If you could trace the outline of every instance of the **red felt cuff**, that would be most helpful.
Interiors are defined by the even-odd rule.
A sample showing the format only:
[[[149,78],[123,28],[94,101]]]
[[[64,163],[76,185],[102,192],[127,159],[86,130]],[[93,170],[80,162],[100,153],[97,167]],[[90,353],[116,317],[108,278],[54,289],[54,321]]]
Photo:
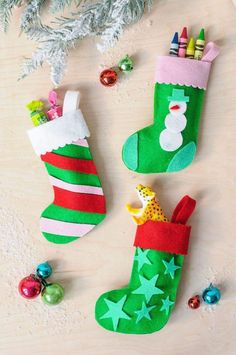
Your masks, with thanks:
[[[172,217],[171,222],[148,221],[145,223],[137,227],[136,235],[134,243],[134,246],[146,249],[152,249],[171,253],[176,254],[186,255],[188,251],[189,240],[191,228],[190,226],[185,225],[188,219],[191,215],[194,210],[196,205],[196,201],[188,196],[184,196],[180,201],[176,207],[173,213]]]
[[[138,226],[135,239],[134,246],[146,249],[152,249],[171,253],[178,254],[186,255],[188,251],[188,247],[191,228],[192,227],[184,225],[165,222],[148,221],[142,225]]]

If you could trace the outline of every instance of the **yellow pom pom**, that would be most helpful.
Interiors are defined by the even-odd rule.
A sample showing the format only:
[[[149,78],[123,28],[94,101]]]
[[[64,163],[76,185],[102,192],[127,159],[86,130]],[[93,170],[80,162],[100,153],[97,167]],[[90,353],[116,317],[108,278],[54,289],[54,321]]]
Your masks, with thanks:
[[[36,101],[35,100],[31,101],[29,104],[28,103],[26,107],[31,111],[33,112],[34,111],[41,111],[43,107],[43,105],[44,105],[42,101]]]

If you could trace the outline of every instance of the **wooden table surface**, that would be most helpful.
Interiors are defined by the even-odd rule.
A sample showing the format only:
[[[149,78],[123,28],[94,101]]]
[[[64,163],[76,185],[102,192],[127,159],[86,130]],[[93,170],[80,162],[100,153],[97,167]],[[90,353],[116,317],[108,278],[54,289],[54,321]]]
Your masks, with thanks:
[[[107,218],[85,238],[66,245],[54,245],[44,240],[39,230],[39,214],[52,200],[53,195],[44,166],[34,153],[26,134],[31,124],[25,105],[32,99],[45,98],[52,86],[49,80],[49,69],[47,65],[25,80],[16,82],[23,56],[30,56],[35,45],[23,36],[19,37],[16,25],[19,17],[19,11],[15,13],[12,25],[7,35],[0,34],[0,77],[1,127],[0,136],[1,158],[0,193],[1,213],[0,232],[1,269],[0,286],[1,293],[0,312],[0,355],[7,355],[135,355],[139,354],[156,355],[189,355],[206,354],[232,355],[236,353],[235,330],[236,324],[235,233],[236,193],[235,155],[236,113],[235,63],[236,55],[236,10],[233,0],[160,0],[155,2],[154,10],[139,23],[127,30],[117,46],[105,54],[100,54],[95,47],[95,39],[87,40],[70,54],[67,72],[58,93],[62,97],[67,89],[79,89],[82,95],[81,106],[91,132],[90,144],[107,199]],[[98,326],[94,318],[94,303],[102,292],[125,285],[129,279],[134,253],[133,242],[136,228],[124,207],[126,203],[137,203],[135,187],[137,183],[149,184],[156,189],[160,201],[169,216],[176,203],[186,193],[197,199],[197,209],[191,219],[192,231],[190,252],[186,260],[175,309],[167,326],[159,332],[144,336],[125,335],[109,332]],[[154,74],[156,54],[167,54],[173,32],[181,29],[185,24],[195,36],[201,27],[207,28],[207,38],[221,45],[221,53],[213,66],[201,123],[197,156],[193,164],[187,169],[175,174],[162,174],[140,175],[127,170],[121,159],[122,144],[130,134],[152,122]],[[20,279],[33,271],[37,263],[50,260],[55,270],[52,279],[62,283],[66,291],[64,302],[55,307],[47,307],[38,299],[29,302],[18,295],[17,286]],[[132,74],[120,80],[119,84],[113,88],[106,88],[99,85],[98,77],[102,67],[115,65],[127,52],[135,57],[135,68]],[[219,286],[222,292],[222,299],[216,307],[201,306],[200,310],[192,311],[186,305],[188,298],[208,286],[209,282],[213,282]]]

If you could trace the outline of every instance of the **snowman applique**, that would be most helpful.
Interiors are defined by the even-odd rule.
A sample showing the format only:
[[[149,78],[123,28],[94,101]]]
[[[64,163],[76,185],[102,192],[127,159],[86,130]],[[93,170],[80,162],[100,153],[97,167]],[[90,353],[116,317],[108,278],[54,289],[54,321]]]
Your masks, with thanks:
[[[186,128],[187,120],[184,114],[187,109],[187,102],[189,102],[189,97],[184,95],[184,90],[180,89],[173,89],[172,96],[168,97],[169,105],[169,109],[170,113],[166,116],[165,121],[165,129],[161,132],[159,140],[161,148],[166,151],[172,152],[176,150],[181,146],[183,142],[183,138],[181,132]]]

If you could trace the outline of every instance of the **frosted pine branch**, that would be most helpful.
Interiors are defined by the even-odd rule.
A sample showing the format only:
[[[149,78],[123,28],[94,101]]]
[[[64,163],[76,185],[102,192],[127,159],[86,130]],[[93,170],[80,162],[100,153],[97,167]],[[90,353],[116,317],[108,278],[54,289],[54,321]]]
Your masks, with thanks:
[[[20,0],[0,0],[0,19],[1,19],[0,23],[1,31],[2,29],[5,33],[7,31],[12,13],[13,8],[21,5],[22,1]]]
[[[101,42],[97,45],[99,50],[104,51],[115,45],[123,33],[126,27],[133,24],[141,19],[146,9],[150,8],[152,4],[152,0],[97,0],[97,3],[92,0],[51,0],[49,9],[52,12],[62,11],[65,7],[71,5],[73,1],[78,7],[77,13],[72,14],[70,18],[60,17],[53,21],[53,27],[42,25],[40,16],[43,5],[48,0],[25,0],[27,4],[23,12],[21,20],[21,29],[27,34],[28,38],[38,42],[39,46],[33,54],[31,59],[27,59],[24,64],[22,70],[22,78],[30,74],[46,62],[51,66],[51,79],[55,85],[59,85],[62,79],[67,63],[67,57],[71,48],[76,47],[80,41],[87,37],[96,36],[100,36]],[[10,19],[12,10],[16,6],[20,6],[24,3],[19,0],[0,0],[0,15],[4,19],[3,24],[4,31],[6,29]]]
[[[40,12],[43,5],[46,1],[47,0],[31,0],[23,12],[21,18],[21,30],[27,32],[27,31],[29,28],[40,20]]]
[[[53,14],[59,12],[63,11],[66,7],[70,6],[74,1],[78,7],[83,0],[51,0],[50,10]]]

